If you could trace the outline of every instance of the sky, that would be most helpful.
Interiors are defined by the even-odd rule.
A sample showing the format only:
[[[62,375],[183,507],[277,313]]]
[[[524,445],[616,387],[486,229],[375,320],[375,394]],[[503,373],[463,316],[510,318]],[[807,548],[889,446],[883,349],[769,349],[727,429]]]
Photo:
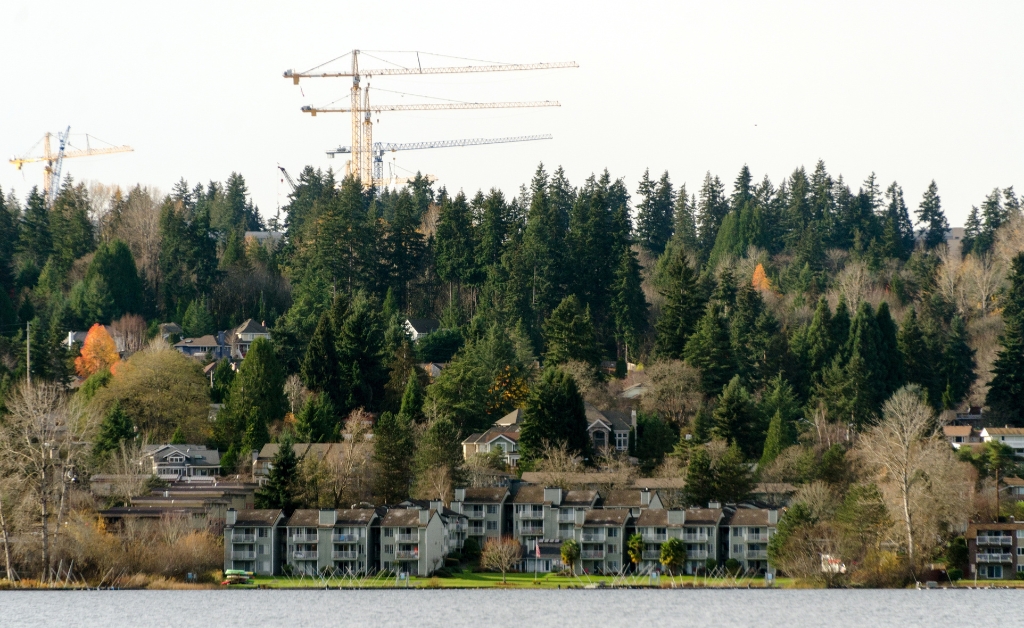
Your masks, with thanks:
[[[549,173],[561,164],[574,185],[606,168],[634,191],[646,167],[696,192],[706,172],[721,176],[728,188],[745,163],[758,180],[766,174],[777,184],[799,166],[812,170],[819,159],[855,189],[873,171],[881,183],[899,182],[913,211],[931,179],[936,180],[950,224],[959,225],[993,187],[1024,186],[1019,177],[1023,164],[1021,29],[1024,3],[1018,1],[700,2],[533,2],[280,2],[141,2],[4,0],[0,5],[0,152],[5,158],[27,153],[46,132],[71,127],[73,145],[84,145],[83,132],[110,143],[132,145],[133,153],[66,160],[64,172],[78,180],[130,186],[139,183],[167,191],[182,177],[192,185],[241,173],[264,217],[288,202],[278,164],[296,176],[303,166],[344,168],[344,159],[330,159],[324,151],[350,141],[348,114],[303,115],[301,105],[322,105],[347,97],[350,79],[309,79],[295,87],[281,72],[308,69],[350,51],[410,51],[502,62],[576,61],[578,70],[369,78],[374,103],[438,102],[394,92],[465,101],[558,100],[561,108],[383,113],[375,116],[374,139],[391,143],[551,133],[555,139],[528,143],[389,153],[386,168],[401,176],[418,171],[434,175],[449,191],[499,188],[512,196],[542,162]],[[0,188],[23,197],[42,180],[42,165],[0,165]],[[423,65],[460,65],[472,62],[420,54]],[[380,59],[409,66],[415,55],[369,52]],[[364,55],[362,67],[387,67]]]

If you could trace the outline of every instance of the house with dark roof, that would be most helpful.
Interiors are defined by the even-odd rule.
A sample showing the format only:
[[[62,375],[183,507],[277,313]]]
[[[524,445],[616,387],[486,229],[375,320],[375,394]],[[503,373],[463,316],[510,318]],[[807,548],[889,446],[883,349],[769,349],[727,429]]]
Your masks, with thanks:
[[[173,348],[187,356],[205,359],[208,355],[212,360],[217,360],[231,358],[231,347],[227,344],[223,331],[215,335],[210,334],[195,338],[184,338],[174,344]]]
[[[320,460],[339,460],[342,450],[338,443],[293,443],[293,450],[297,458],[301,460],[307,457],[314,457]],[[262,486],[266,482],[275,457],[280,449],[280,443],[266,443],[253,460],[253,477],[252,481]]]
[[[635,523],[637,533],[642,536],[644,543],[640,570],[660,570],[661,545],[670,538],[680,539],[686,546],[687,560],[684,569],[687,574],[694,574],[704,569],[709,562],[718,563],[718,548],[719,525],[723,519],[724,511],[721,507],[705,508],[643,510]]]
[[[248,319],[225,335],[230,348],[232,359],[244,359],[252,343],[257,339],[261,338],[269,340],[271,336],[270,332],[264,324],[257,322],[252,319]]]
[[[588,426],[587,430],[592,442],[595,452],[603,452],[612,451],[620,453],[628,451],[630,430],[635,427],[636,418],[635,413],[628,413],[616,411],[601,411],[591,404],[584,403]]]
[[[468,460],[478,454],[488,454],[500,450],[505,464],[510,468],[516,467],[520,458],[519,447],[518,443],[520,434],[518,426],[496,426],[483,433],[474,433],[462,441],[464,459]]]
[[[730,513],[727,509],[725,518],[721,525],[723,545],[727,551],[723,558],[737,560],[743,570],[752,570],[756,572],[766,572],[771,570],[768,560],[767,545],[771,537],[775,534],[778,521],[778,510],[774,509],[738,507]]]
[[[432,319],[424,319],[408,318],[405,322],[405,329],[410,338],[415,342],[424,336],[437,331],[440,327],[439,321]]]
[[[224,569],[237,569],[268,576],[280,574],[284,549],[281,544],[281,530],[285,520],[283,512],[279,509],[269,509],[259,510],[245,509],[241,510],[229,509],[226,514],[224,530]]]
[[[513,522],[512,535],[525,546],[534,547],[536,543],[542,541],[559,542],[576,537],[575,528],[578,513],[584,513],[595,508],[599,498],[598,492],[593,490],[564,490],[560,488],[547,488],[539,486],[521,486],[513,498]]]
[[[475,540],[482,549],[487,540],[500,538],[510,533],[509,519],[506,518],[506,504],[510,504],[510,493],[507,487],[499,488],[455,488],[451,509],[465,516],[467,520],[467,537]]]
[[[164,444],[160,445],[149,445],[143,450],[144,464],[152,468],[152,474],[165,481],[175,481],[187,479],[191,481],[211,481],[220,474],[220,456],[217,449],[208,449],[204,445],[185,444],[179,445]]]

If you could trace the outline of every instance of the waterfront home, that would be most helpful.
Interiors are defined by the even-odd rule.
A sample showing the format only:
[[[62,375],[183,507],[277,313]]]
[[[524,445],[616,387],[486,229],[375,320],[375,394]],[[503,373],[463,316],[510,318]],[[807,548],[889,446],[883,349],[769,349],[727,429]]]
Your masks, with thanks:
[[[524,545],[531,544],[540,539],[551,541],[558,541],[575,538],[576,511],[586,511],[595,508],[599,495],[597,491],[567,491],[560,488],[548,488],[537,486],[522,486],[513,498],[514,509],[512,534]]]
[[[280,531],[285,519],[283,512],[279,509],[243,510],[229,509],[226,514],[224,530],[224,569],[235,569],[253,572],[259,575],[275,575],[279,573],[283,560],[280,539]]]
[[[661,545],[670,538],[679,539],[685,544],[687,555],[684,571],[688,574],[693,574],[704,568],[709,562],[718,563],[718,530],[724,516],[724,510],[715,503],[708,508],[643,510],[636,521],[636,532],[643,537],[644,545],[640,567],[643,570],[660,570]]]
[[[410,507],[389,509],[381,523],[380,559],[381,569],[386,570],[426,576],[444,566],[444,560],[449,552],[459,548],[453,548],[451,541],[451,531],[447,529],[439,508],[434,507],[428,508]],[[432,506],[441,506],[436,501]]]
[[[499,488],[459,488],[454,491],[455,498],[451,504],[451,509],[465,516],[467,520],[467,537],[475,540],[482,549],[487,539],[496,539],[510,534],[510,527],[506,517],[506,504],[510,503],[510,491],[505,487]]]
[[[158,444],[146,446],[143,452],[143,465],[151,469],[152,474],[165,481],[187,480],[192,481],[211,481],[220,474],[220,456],[218,450],[201,445],[184,444],[180,445]]]
[[[726,517],[721,525],[722,529],[723,545],[727,545],[728,552],[723,558],[737,560],[743,570],[752,570],[756,572],[767,572],[772,571],[768,562],[767,549],[768,542],[775,533],[778,520],[778,510],[772,509],[739,507],[735,511],[727,512]]]
[[[624,556],[625,542],[627,527],[631,520],[630,510],[626,508],[579,510],[575,511],[576,522],[574,527],[575,537],[580,545],[580,568],[585,574],[611,574],[620,573],[629,559]]]
[[[1024,523],[1012,522],[1008,523],[970,523],[965,536],[968,546],[969,573],[965,577],[984,579],[1015,579],[1018,572],[1024,572]]]
[[[286,549],[285,561],[291,573],[311,575],[321,573],[352,574],[364,574],[376,571],[378,562],[379,530],[379,516],[373,508],[359,509],[297,509],[284,524]]]

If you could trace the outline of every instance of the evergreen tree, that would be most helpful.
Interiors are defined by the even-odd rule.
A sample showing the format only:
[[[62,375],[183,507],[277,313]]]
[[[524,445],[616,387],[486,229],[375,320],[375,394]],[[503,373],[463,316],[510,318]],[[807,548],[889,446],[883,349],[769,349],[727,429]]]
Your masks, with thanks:
[[[269,438],[267,425],[282,418],[289,407],[284,392],[285,372],[279,363],[268,340],[259,338],[252,343],[231,386],[227,403],[222,413],[229,424],[222,427],[220,431],[225,440],[220,444],[226,448],[233,442],[239,442],[244,445],[240,455],[262,448]]]
[[[661,294],[665,297],[660,316],[656,322],[657,336],[656,350],[660,356],[671,359],[682,359],[687,342],[701,316],[703,302],[697,289],[696,274],[688,263],[685,248],[677,247],[665,254],[668,259],[661,272],[662,286]]]
[[[128,246],[122,240],[115,240],[103,244],[97,249],[84,278],[87,294],[91,290],[109,295],[109,306],[97,320],[115,320],[128,313],[140,314],[144,312],[143,293],[143,284],[138,274],[134,258]]]
[[[923,235],[922,240],[926,250],[930,250],[945,242],[946,236],[949,229],[949,224],[941,208],[941,201],[937,191],[937,185],[933,179],[924,194],[917,213],[918,224],[923,226]]]
[[[226,359],[222,359],[218,363],[213,372],[213,382],[211,388],[211,403],[225,403],[227,399],[230,388],[235,376],[235,371],[232,369],[230,360]]]
[[[698,323],[696,329],[686,343],[684,354],[686,361],[701,371],[701,386],[705,394],[716,396],[735,374],[736,369],[727,322],[722,313],[722,305],[717,302],[710,302],[707,307],[705,314]]]
[[[414,451],[413,428],[410,420],[400,415],[395,415],[390,412],[383,412],[374,427],[374,452],[373,457],[375,466],[374,483],[374,495],[379,504],[393,504],[407,497],[411,480],[411,463]]]
[[[84,184],[74,185],[69,177],[62,185],[50,211],[49,224],[53,248],[53,257],[61,269],[69,269],[75,260],[93,250],[94,246],[93,225],[89,218],[90,203]]]
[[[616,271],[613,287],[612,301],[617,339],[626,346],[626,358],[635,357],[629,353],[631,349],[635,355],[639,347],[647,322],[647,303],[642,290],[640,268],[636,255],[630,248],[623,248],[620,264]]]
[[[106,460],[112,452],[114,452],[120,447],[121,443],[135,438],[135,428],[131,420],[121,406],[119,401],[115,401],[105,413],[99,428],[99,433],[93,444],[92,454],[94,459],[99,462]]]
[[[846,351],[852,324],[849,309],[847,305],[845,294],[841,294],[839,298],[835,314],[832,321],[833,338],[836,354],[840,356],[844,362],[849,355]]]
[[[697,204],[695,196],[688,196],[685,184],[680,188],[673,211],[673,233],[665,252],[673,253],[680,248],[694,253],[698,252],[698,241],[696,221],[696,208]]]
[[[179,425],[174,431],[169,442],[173,445],[180,445],[187,444],[184,433]]]
[[[739,503],[747,499],[754,486],[754,480],[741,448],[734,442],[720,458],[715,466],[715,491],[717,499],[722,503]]]
[[[545,361],[550,364],[558,364],[571,360],[580,360],[596,365],[600,357],[597,353],[594,327],[588,307],[584,309],[575,295],[569,295],[554,310],[544,326],[547,343],[547,351],[545,355]]]
[[[899,347],[897,327],[891,316],[887,302],[883,301],[879,306],[876,316],[878,333],[877,340],[877,353],[879,365],[879,375],[881,386],[879,391],[878,404],[888,398],[904,384],[904,374],[902,368],[902,358]]]
[[[961,243],[961,254],[965,256],[970,253],[974,252],[976,244],[981,233],[981,223],[979,217],[978,208],[973,205],[965,223],[964,234]]]
[[[548,367],[543,373],[540,379],[531,391],[524,409],[519,441],[522,459],[525,464],[530,464],[540,457],[545,446],[557,446],[563,442],[569,451],[587,458],[591,450],[583,399],[572,376],[555,367]]]
[[[937,375],[942,362],[939,356],[934,355],[918,320],[916,310],[910,309],[906,315],[899,331],[898,340],[899,354],[903,361],[902,370],[908,383],[915,383],[919,385],[927,392],[928,400],[932,405],[937,405],[941,400],[945,384]]]
[[[561,299],[563,278],[561,272],[565,231],[561,227],[559,219],[551,207],[548,191],[548,177],[541,164],[536,172],[530,188],[529,205],[523,243],[524,264],[528,272],[532,306],[541,321],[557,306]]]
[[[968,345],[968,334],[966,324],[961,316],[955,315],[951,321],[949,334],[946,339],[940,373],[942,383],[945,387],[942,397],[943,406],[947,409],[956,409],[968,394],[977,377],[976,370],[975,351]]]
[[[461,192],[452,200],[445,196],[441,204],[435,237],[435,261],[438,277],[449,285],[450,295],[454,286],[460,286],[464,283],[472,282],[475,269],[472,216],[465,195]]]
[[[661,255],[672,235],[675,198],[675,194],[666,171],[656,183],[649,178],[649,171],[646,170],[639,185],[638,194],[642,200],[637,206],[637,239],[639,244],[656,256]]]
[[[766,467],[774,461],[784,449],[794,444],[788,437],[786,426],[781,412],[776,412],[771,418],[769,422],[768,429],[759,465],[762,469]]]
[[[291,436],[286,434],[272,460],[266,483],[255,492],[255,506],[259,509],[282,509],[287,517],[294,511],[298,504],[296,499],[298,475],[298,459],[294,451]]]
[[[191,301],[182,319],[182,328],[184,337],[195,338],[214,333],[216,325],[212,315],[207,307],[205,298]]]
[[[338,357],[341,367],[340,378],[343,391],[348,391],[348,399],[337,409],[343,414],[352,408],[361,407],[373,410],[384,400],[383,392],[387,379],[383,341],[383,331],[376,301],[359,292],[346,308],[342,299],[336,299],[335,309],[332,315],[338,347]],[[338,328],[339,320],[343,321]]]
[[[995,421],[1018,426],[1024,425],[1024,415],[1021,408],[1021,402],[1024,398],[1024,253],[1020,253],[1012,260],[1005,297],[1005,304],[1003,314],[1005,325],[1000,341],[1000,348],[992,369],[993,375],[986,398],[986,402],[994,416]]]
[[[725,196],[724,187],[717,176],[713,177],[707,172],[700,193],[699,201],[697,205],[696,220],[699,230],[699,246],[704,258],[708,256],[716,241],[719,228],[729,209],[728,201]]]
[[[438,416],[431,421],[417,446],[415,463],[418,482],[422,487],[425,477],[431,470],[444,468],[448,470],[450,480],[454,486],[464,485],[465,480],[463,468],[463,455],[459,431],[453,422],[445,416]]]
[[[296,434],[304,441],[313,443],[332,442],[338,437],[340,423],[336,412],[336,408],[328,394],[324,392],[317,392],[310,398],[296,416]]]
[[[682,497],[687,506],[706,508],[709,503],[715,500],[717,491],[715,475],[712,468],[712,460],[705,447],[701,446],[695,448],[691,454],[686,474],[686,480]]]
[[[339,362],[332,318],[329,312],[324,312],[321,316],[309,344],[299,373],[303,382],[309,390],[326,395],[330,401],[333,410],[346,407],[348,396],[347,392],[343,387]]]
[[[52,250],[52,239],[50,227],[50,216],[45,199],[36,187],[32,187],[27,199],[25,209],[20,222],[18,232],[18,243],[16,249],[20,254],[33,263],[37,269],[42,267],[46,262]]]
[[[820,378],[821,373],[832,361],[836,354],[836,340],[832,314],[826,297],[823,295],[819,300],[809,327],[807,331],[807,349],[808,365],[813,378]]]
[[[894,181],[885,192],[888,203],[883,220],[883,250],[887,256],[902,259],[908,259],[914,247],[914,237],[913,226],[909,216],[909,212],[904,201],[902,188]]]
[[[712,432],[714,436],[739,445],[749,458],[761,450],[763,431],[760,426],[756,410],[748,392],[742,385],[739,376],[734,376],[722,391],[712,415],[713,421]]]

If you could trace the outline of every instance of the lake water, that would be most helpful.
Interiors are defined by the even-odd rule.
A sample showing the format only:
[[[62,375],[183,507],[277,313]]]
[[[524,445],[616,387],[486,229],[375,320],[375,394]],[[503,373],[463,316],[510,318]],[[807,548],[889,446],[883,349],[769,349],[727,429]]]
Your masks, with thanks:
[[[4,628],[110,628],[122,626],[145,628],[256,628],[321,626],[483,628],[495,626],[519,628],[581,626],[712,626],[791,627],[835,625],[908,628],[915,626],[1011,626],[1020,624],[1024,591],[1004,590],[720,590],[683,590],[559,591],[455,590],[317,591],[256,590],[208,591],[14,591],[0,592],[0,625]]]

